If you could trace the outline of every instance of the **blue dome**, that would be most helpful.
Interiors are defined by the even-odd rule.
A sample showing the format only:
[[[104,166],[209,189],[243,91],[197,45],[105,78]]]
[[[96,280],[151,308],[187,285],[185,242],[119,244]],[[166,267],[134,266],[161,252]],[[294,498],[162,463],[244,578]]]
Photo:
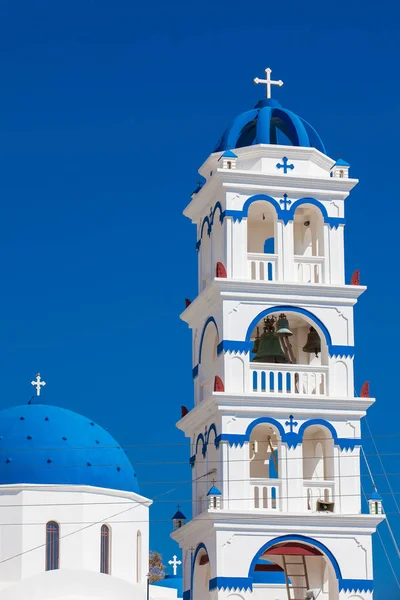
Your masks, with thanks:
[[[306,121],[292,112],[283,108],[275,99],[265,99],[258,102],[254,109],[241,114],[235,118],[231,125],[227,128],[214,151],[224,151],[257,144],[271,144],[313,147],[326,154],[323,142],[313,127]]]
[[[10,408],[0,411],[0,485],[23,484],[47,484],[86,485],[140,493],[136,474],[125,452],[105,430],[85,417],[66,409],[46,405],[33,404]]]

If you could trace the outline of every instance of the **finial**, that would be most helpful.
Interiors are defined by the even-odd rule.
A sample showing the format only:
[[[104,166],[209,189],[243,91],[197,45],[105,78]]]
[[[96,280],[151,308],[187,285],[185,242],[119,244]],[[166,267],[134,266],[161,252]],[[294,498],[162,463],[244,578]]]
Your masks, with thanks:
[[[281,80],[271,80],[271,74],[272,70],[269,67],[265,69],[266,77],[266,79],[261,79],[257,77],[253,80],[255,84],[265,84],[266,86],[266,98],[269,99],[271,98],[271,86],[273,85],[277,85],[280,87],[285,83]]]
[[[36,379],[30,383],[34,386],[36,387],[36,396],[40,396],[41,391],[41,387],[45,386],[46,384],[46,382],[41,380],[40,372],[36,374]]]

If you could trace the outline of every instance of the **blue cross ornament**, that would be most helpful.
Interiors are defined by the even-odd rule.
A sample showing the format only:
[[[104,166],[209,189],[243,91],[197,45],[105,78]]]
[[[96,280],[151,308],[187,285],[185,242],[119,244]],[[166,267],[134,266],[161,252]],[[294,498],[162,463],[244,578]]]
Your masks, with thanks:
[[[283,204],[284,210],[288,210],[289,206],[291,205],[292,201],[287,198],[287,194],[283,194],[283,199],[282,199],[279,201],[282,206]]]
[[[290,433],[293,433],[293,429],[298,426],[298,422],[294,421],[294,419],[293,415],[289,415],[289,420],[285,422],[285,425],[290,428]]]
[[[277,163],[276,167],[279,169],[283,169],[284,174],[287,174],[288,170],[288,169],[292,170],[295,168],[293,164],[288,164],[288,159],[287,157],[283,157],[282,160],[283,164],[279,163]]]

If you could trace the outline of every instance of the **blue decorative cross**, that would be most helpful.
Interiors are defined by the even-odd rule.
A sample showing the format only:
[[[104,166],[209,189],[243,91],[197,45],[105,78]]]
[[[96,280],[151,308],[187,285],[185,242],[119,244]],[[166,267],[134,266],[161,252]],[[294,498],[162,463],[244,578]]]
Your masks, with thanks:
[[[293,415],[290,415],[289,420],[285,422],[285,425],[290,427],[290,433],[293,433],[293,430],[298,424],[294,419]]]
[[[277,163],[276,167],[279,169],[283,168],[285,175],[288,171],[288,169],[294,170],[293,169],[295,168],[293,164],[288,164],[288,159],[287,157],[283,157],[282,162],[283,160],[283,164],[279,163]]]
[[[280,204],[282,204],[283,205],[285,210],[288,210],[288,207],[291,205],[292,201],[287,199],[287,194],[283,194],[283,199],[280,200]]]

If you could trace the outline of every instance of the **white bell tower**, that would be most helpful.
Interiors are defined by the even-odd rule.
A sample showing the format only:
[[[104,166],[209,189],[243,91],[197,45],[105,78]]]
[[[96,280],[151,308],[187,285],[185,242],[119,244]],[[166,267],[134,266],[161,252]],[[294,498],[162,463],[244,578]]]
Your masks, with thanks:
[[[345,281],[344,250],[345,200],[358,181],[349,177],[349,165],[342,160],[339,164],[327,156],[322,140],[310,124],[270,98],[273,82],[267,69],[267,93],[267,98],[236,118],[199,171],[206,183],[195,191],[184,213],[196,225],[199,278],[199,294],[181,316],[193,332],[194,407],[177,424],[191,442],[193,518],[172,534],[184,551],[184,600],[252,600],[303,600],[308,597],[323,600],[373,599],[372,534],[384,516],[378,508],[361,514],[360,457],[360,420],[373,402],[365,386],[360,398],[354,394],[353,363],[354,357],[353,308],[365,288],[360,286],[357,272],[350,283]]]

